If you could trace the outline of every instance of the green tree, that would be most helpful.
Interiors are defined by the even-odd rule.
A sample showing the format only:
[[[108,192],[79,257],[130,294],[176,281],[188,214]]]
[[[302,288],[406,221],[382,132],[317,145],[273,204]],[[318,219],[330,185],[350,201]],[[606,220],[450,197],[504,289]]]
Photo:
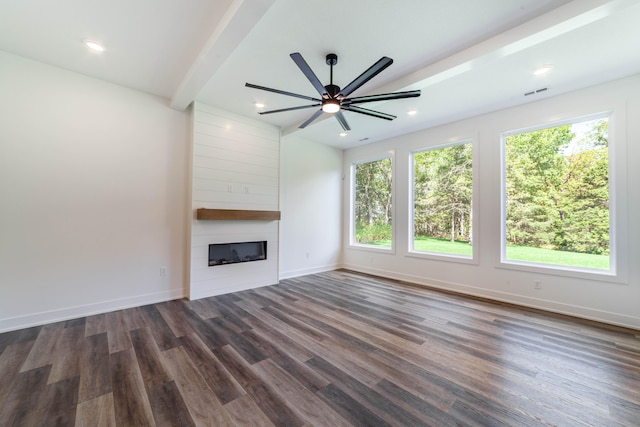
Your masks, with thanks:
[[[506,226],[507,242],[511,244],[540,247],[549,247],[553,245],[555,235],[554,226],[557,216],[558,199],[562,184],[565,165],[563,151],[569,144],[574,136],[569,125],[556,127],[507,136],[505,149],[506,171]]]
[[[560,214],[557,225],[556,244],[559,249],[570,251],[597,254],[609,254],[609,196],[608,173],[608,120],[601,120],[580,140],[575,143],[571,153],[566,156],[566,164],[563,189],[559,201]]]
[[[414,153],[414,236],[442,238],[440,239],[470,241],[471,235],[472,164],[472,145],[468,143]]]
[[[390,157],[379,160],[357,164],[355,168],[355,213],[356,241],[360,243],[369,243],[380,240],[391,240],[392,204],[392,170]]]

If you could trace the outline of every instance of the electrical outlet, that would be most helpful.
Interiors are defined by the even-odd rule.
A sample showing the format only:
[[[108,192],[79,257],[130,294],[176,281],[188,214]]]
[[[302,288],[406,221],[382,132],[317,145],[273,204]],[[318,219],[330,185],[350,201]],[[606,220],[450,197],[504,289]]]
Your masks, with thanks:
[[[160,269],[160,275],[162,276],[166,276],[167,274],[167,267],[163,266]]]
[[[537,290],[541,289],[541,281],[539,280],[534,280],[534,289],[538,289]]]

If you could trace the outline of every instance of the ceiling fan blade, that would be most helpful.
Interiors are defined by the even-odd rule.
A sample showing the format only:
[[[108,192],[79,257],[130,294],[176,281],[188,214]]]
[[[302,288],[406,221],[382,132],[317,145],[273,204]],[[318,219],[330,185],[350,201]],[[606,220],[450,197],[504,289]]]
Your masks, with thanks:
[[[341,107],[346,110],[363,114],[371,116],[388,120],[394,120],[397,116],[368,109],[356,106],[350,105],[345,106]]]
[[[292,107],[274,110],[259,112],[260,115],[276,113],[282,112],[299,110],[308,108],[317,107],[323,105],[320,103],[316,104],[311,105]]]
[[[393,63],[392,59],[387,57],[383,57],[375,63],[368,69],[341,90],[337,97],[346,97],[356,90],[364,84],[374,77]]]
[[[290,56],[302,72],[307,78],[322,97],[326,92],[325,88],[309,66],[304,59],[301,54],[296,52],[297,53],[291,53]]]
[[[358,103],[362,103],[378,101],[384,101],[414,97],[418,97],[422,94],[420,90],[413,90],[415,91],[410,91],[390,93],[374,95],[367,96],[357,97],[342,100],[342,105],[350,105]]]
[[[318,109],[318,111],[316,112],[308,119],[299,126],[299,128],[303,129],[304,128],[315,120],[321,115],[323,114],[323,110],[322,109]]]
[[[348,124],[344,116],[341,111],[339,111],[335,113],[335,117],[342,127],[344,131],[350,131],[351,129]]]
[[[321,102],[323,100],[298,94],[280,90],[266,87],[252,84],[246,82],[244,86],[252,88],[271,92],[284,95],[295,97],[303,99],[317,102]]]

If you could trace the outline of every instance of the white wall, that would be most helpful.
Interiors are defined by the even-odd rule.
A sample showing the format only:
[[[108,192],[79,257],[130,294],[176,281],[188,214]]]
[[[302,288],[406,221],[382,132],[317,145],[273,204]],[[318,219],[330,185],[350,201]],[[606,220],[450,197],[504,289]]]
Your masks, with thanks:
[[[394,199],[395,245],[393,253],[349,247],[348,232],[344,237],[344,265],[348,268],[379,275],[549,310],[631,327],[640,328],[640,252],[640,200],[638,189],[640,172],[640,76],[636,76],[568,94],[477,117],[351,150],[345,152],[344,173],[348,176],[351,163],[377,157],[391,150],[395,156],[395,194]],[[500,263],[500,169],[501,132],[610,110],[615,111],[609,126],[612,137],[612,162],[616,174],[614,198],[617,208],[614,220],[617,228],[619,272],[617,277],[590,276],[572,277],[544,269],[510,269]],[[408,254],[409,198],[409,154],[413,150],[471,137],[475,146],[473,167],[475,175],[474,202],[479,209],[474,218],[476,237],[474,250],[478,260],[468,263],[415,257]],[[349,180],[344,183],[344,204],[349,207]],[[343,218],[346,230],[349,223],[349,209],[345,209]],[[534,280],[541,280],[542,289],[534,290]]]
[[[186,245],[189,114],[169,109],[167,100],[0,52],[0,331],[7,330],[131,306],[182,297],[186,294],[184,272]],[[161,266],[169,268],[166,276],[159,275]]]
[[[343,151],[332,147],[308,141],[296,136],[288,136],[281,140],[281,182],[280,186],[282,217],[280,228],[280,279],[339,268],[341,263],[342,219],[342,161]]]
[[[280,266],[279,277],[291,277],[344,266],[348,268],[633,327],[640,328],[640,244],[640,199],[637,188],[640,175],[640,75],[627,79],[351,150],[345,152],[291,136],[283,139],[280,152],[280,208],[282,215],[279,231]],[[186,296],[188,291],[190,191],[190,116],[168,108],[166,100],[0,52],[0,281],[0,331]],[[503,268],[499,260],[500,174],[500,132],[612,108],[616,108],[617,138],[623,150],[618,152],[618,166],[627,173],[618,179],[620,258],[627,275],[617,282],[580,279],[537,271],[521,271]],[[476,146],[474,166],[478,175],[476,263],[465,264],[406,256],[408,154],[411,150],[471,136]],[[396,160],[396,248],[393,254],[351,248],[342,227],[348,225],[348,180],[341,181],[353,161],[378,155],[394,149]],[[542,290],[533,290],[533,280],[542,280]],[[168,267],[168,276],[160,276],[161,266]]]
[[[278,221],[216,221],[195,219],[195,212],[198,208],[221,209],[258,210],[279,211],[279,150],[280,138],[278,128],[199,103],[195,103],[193,117],[193,157],[192,206],[190,280],[189,298],[194,299],[278,283]],[[262,261],[208,267],[208,244],[242,242],[248,241],[267,241],[267,259]]]

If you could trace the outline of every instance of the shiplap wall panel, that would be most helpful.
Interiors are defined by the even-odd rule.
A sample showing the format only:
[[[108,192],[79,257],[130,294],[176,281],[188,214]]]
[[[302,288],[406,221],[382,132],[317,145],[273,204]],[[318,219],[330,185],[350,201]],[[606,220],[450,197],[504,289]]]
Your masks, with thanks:
[[[232,203],[226,203],[224,209],[241,210],[259,210],[263,211],[266,210],[270,211],[273,210],[277,210],[277,207],[270,204],[260,205],[261,204],[240,201],[236,201]],[[200,202],[201,208],[212,209],[218,209],[220,204],[216,202]],[[200,220],[203,221],[213,221],[211,220]]]
[[[216,169],[200,167],[194,167],[194,174],[198,177],[193,180],[195,184],[198,179],[203,180],[210,180],[223,182],[240,183],[257,183],[277,188],[280,176],[276,175],[269,176],[252,173],[239,172],[226,169]]]
[[[199,204],[201,208],[217,209],[223,204],[225,209],[237,209],[231,206],[239,205],[244,206],[242,210],[277,210],[277,204],[273,203],[273,196],[269,195],[262,195],[226,192],[224,191],[211,191],[197,190],[193,192],[193,200]],[[211,198],[216,198],[215,202],[210,201]],[[212,206],[204,206],[206,205],[214,205]]]
[[[275,127],[222,111],[196,102],[194,107],[193,122],[192,211],[199,208],[261,210],[279,210],[279,159],[280,143],[279,130]],[[218,221],[196,220],[194,214],[191,230],[190,298],[194,299],[273,284],[278,282],[278,249],[279,221]],[[267,240],[267,260],[211,267],[208,266],[208,244]]]
[[[252,154],[255,158],[264,158],[278,160],[279,156],[279,152],[270,147],[263,145],[252,144],[254,136],[250,138],[246,138],[240,141],[226,138],[223,136],[213,136],[199,132],[197,136],[198,141],[198,145],[193,147],[203,155],[208,155],[217,156],[221,152]]]
[[[277,177],[277,171],[274,171],[274,166],[265,166],[257,164],[252,164],[246,161],[236,161],[219,158],[203,157],[196,157],[194,160],[194,168],[206,168],[215,170],[226,171],[255,176],[268,178]]]
[[[256,166],[263,168],[270,169],[275,165],[277,168],[278,162],[278,158],[274,158],[270,156],[271,152],[264,150],[257,149],[243,151],[241,150],[227,150],[216,147],[198,145],[194,147],[194,154],[203,159],[211,158],[217,161],[223,160]]]
[[[278,203],[273,201],[273,193],[277,193],[277,191],[264,192],[258,191],[250,184],[245,185],[233,183],[211,183],[217,185],[222,185],[221,189],[194,189],[192,194],[193,198],[193,202],[199,205],[194,208],[224,209],[235,209],[233,205],[241,204],[246,206],[255,205],[253,208],[249,207],[242,209],[265,210],[278,210]]]
[[[193,182],[195,187],[199,188],[202,191],[216,191],[229,192],[231,187],[233,193],[239,192],[250,193],[256,195],[267,195],[272,197],[272,202],[274,196],[278,197],[278,186],[266,185],[261,182],[252,182],[246,181],[240,182],[226,181],[196,178]]]
[[[265,225],[273,224],[277,225],[277,222],[256,221],[249,220],[245,221],[236,221],[232,222],[228,221],[219,222],[228,225],[218,230],[216,236],[229,236],[242,234],[247,235],[256,235],[265,231]],[[195,244],[216,243],[223,242],[219,240],[208,242],[204,240],[210,238],[210,225],[213,223],[218,223],[218,221],[194,221],[192,225],[192,243]]]

